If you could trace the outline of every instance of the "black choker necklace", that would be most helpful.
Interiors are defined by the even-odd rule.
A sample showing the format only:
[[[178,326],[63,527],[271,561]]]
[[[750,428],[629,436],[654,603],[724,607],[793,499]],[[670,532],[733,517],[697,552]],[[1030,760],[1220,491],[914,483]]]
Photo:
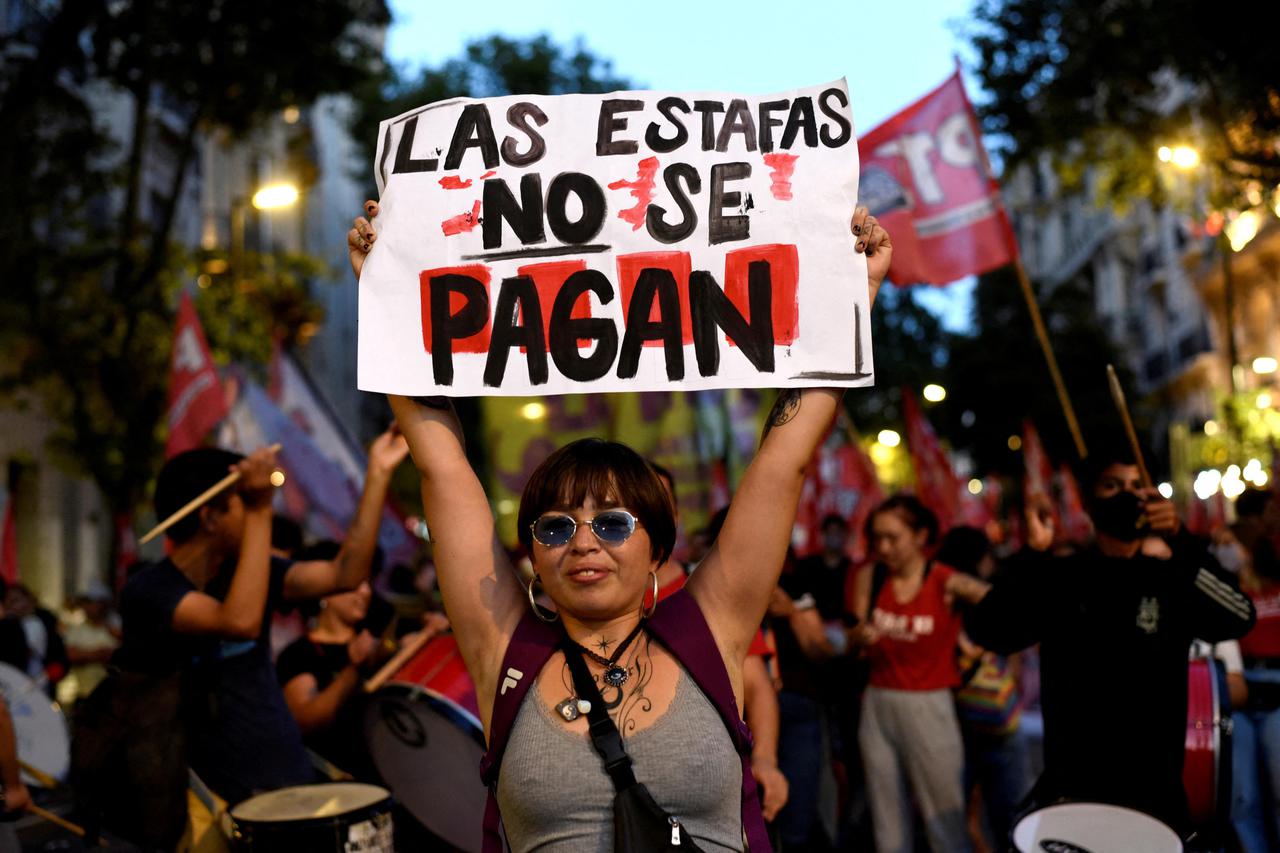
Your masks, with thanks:
[[[607,658],[593,651],[570,639],[572,643],[586,655],[605,668],[603,679],[604,683],[612,687],[619,688],[626,683],[629,677],[629,673],[626,667],[618,665],[618,661],[629,646],[643,628],[643,618],[618,646],[612,654]]]

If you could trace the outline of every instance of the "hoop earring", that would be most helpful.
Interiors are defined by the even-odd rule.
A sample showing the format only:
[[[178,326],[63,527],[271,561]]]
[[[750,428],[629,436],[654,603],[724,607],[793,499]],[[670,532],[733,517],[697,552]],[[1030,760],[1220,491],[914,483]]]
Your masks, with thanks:
[[[658,602],[658,579],[656,571],[651,571],[650,573],[653,602],[647,609],[644,604],[644,596],[642,600],[640,612],[641,618],[646,619],[651,617],[656,610]]]
[[[529,580],[526,590],[529,602],[532,610],[535,616],[542,621],[548,623],[554,623],[559,617],[559,613],[542,607],[536,602],[533,591],[534,584],[540,582],[540,578],[535,573]],[[552,613],[549,617],[545,613]]]

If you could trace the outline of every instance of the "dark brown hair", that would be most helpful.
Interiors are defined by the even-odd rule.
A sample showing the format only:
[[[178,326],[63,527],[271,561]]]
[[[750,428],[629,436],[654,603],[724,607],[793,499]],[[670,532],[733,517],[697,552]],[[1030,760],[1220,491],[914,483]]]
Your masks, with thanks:
[[[896,512],[904,523],[912,530],[918,532],[922,530],[927,532],[926,545],[933,545],[936,541],[940,530],[936,515],[930,510],[915,496],[907,493],[898,493],[885,500],[872,511],[866,520],[864,532],[869,542],[873,539],[873,527],[875,519],[880,515],[887,512]]]
[[[551,509],[577,507],[590,495],[598,504],[611,500],[633,512],[646,531],[651,543],[651,558],[662,564],[669,558],[674,547],[676,530],[672,507],[664,487],[650,464],[632,449],[621,443],[588,437],[571,443],[549,455],[532,474],[523,492],[517,519],[518,535],[521,543],[532,554],[531,524],[541,515]]]

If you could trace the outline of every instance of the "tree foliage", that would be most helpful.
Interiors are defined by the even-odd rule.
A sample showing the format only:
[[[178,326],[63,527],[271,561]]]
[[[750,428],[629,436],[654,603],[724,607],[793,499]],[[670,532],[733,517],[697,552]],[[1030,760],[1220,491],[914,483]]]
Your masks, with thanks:
[[[349,90],[369,75],[377,57],[365,36],[388,19],[382,0],[313,0],[304,9],[239,0],[80,0],[49,5],[48,17],[32,12],[4,37],[5,62],[0,67],[0,181],[6,192],[0,208],[0,276],[7,294],[0,310],[0,347],[19,356],[0,369],[0,391],[33,393],[59,426],[51,441],[70,462],[95,480],[113,512],[127,513],[140,504],[162,448],[170,343],[177,292],[195,277],[194,256],[171,240],[201,133],[244,134],[286,106],[309,104],[322,94]],[[301,302],[299,263],[281,259],[289,274],[263,277],[253,298],[215,299],[207,290],[199,301],[218,353],[256,353],[270,343],[264,329],[281,315],[241,316]],[[299,307],[301,322],[315,322],[308,310]],[[111,114],[128,117],[111,125]]]
[[[1000,143],[1009,162],[1052,151],[1067,178],[1081,178],[1085,165],[1094,165],[1102,195],[1116,202],[1160,193],[1156,148],[1189,143],[1200,149],[1204,163],[1217,172],[1215,204],[1238,207],[1255,184],[1267,191],[1280,182],[1280,64],[1274,60],[1274,29],[1263,24],[1262,8],[1215,9],[1185,0],[977,0],[968,34],[981,59],[974,70],[992,98],[983,111],[985,127]]]

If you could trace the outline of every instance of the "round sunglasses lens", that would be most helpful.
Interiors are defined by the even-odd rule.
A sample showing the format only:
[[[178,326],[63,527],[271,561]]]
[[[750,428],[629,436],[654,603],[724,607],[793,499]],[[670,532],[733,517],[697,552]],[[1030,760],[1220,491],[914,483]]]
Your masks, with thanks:
[[[574,520],[567,516],[548,516],[539,518],[534,525],[534,536],[540,543],[550,546],[557,546],[567,543],[572,537],[576,528]]]
[[[622,512],[606,512],[598,515],[593,519],[592,524],[593,531],[601,540],[616,544],[624,541],[630,536],[634,529],[634,520],[630,515]]]

